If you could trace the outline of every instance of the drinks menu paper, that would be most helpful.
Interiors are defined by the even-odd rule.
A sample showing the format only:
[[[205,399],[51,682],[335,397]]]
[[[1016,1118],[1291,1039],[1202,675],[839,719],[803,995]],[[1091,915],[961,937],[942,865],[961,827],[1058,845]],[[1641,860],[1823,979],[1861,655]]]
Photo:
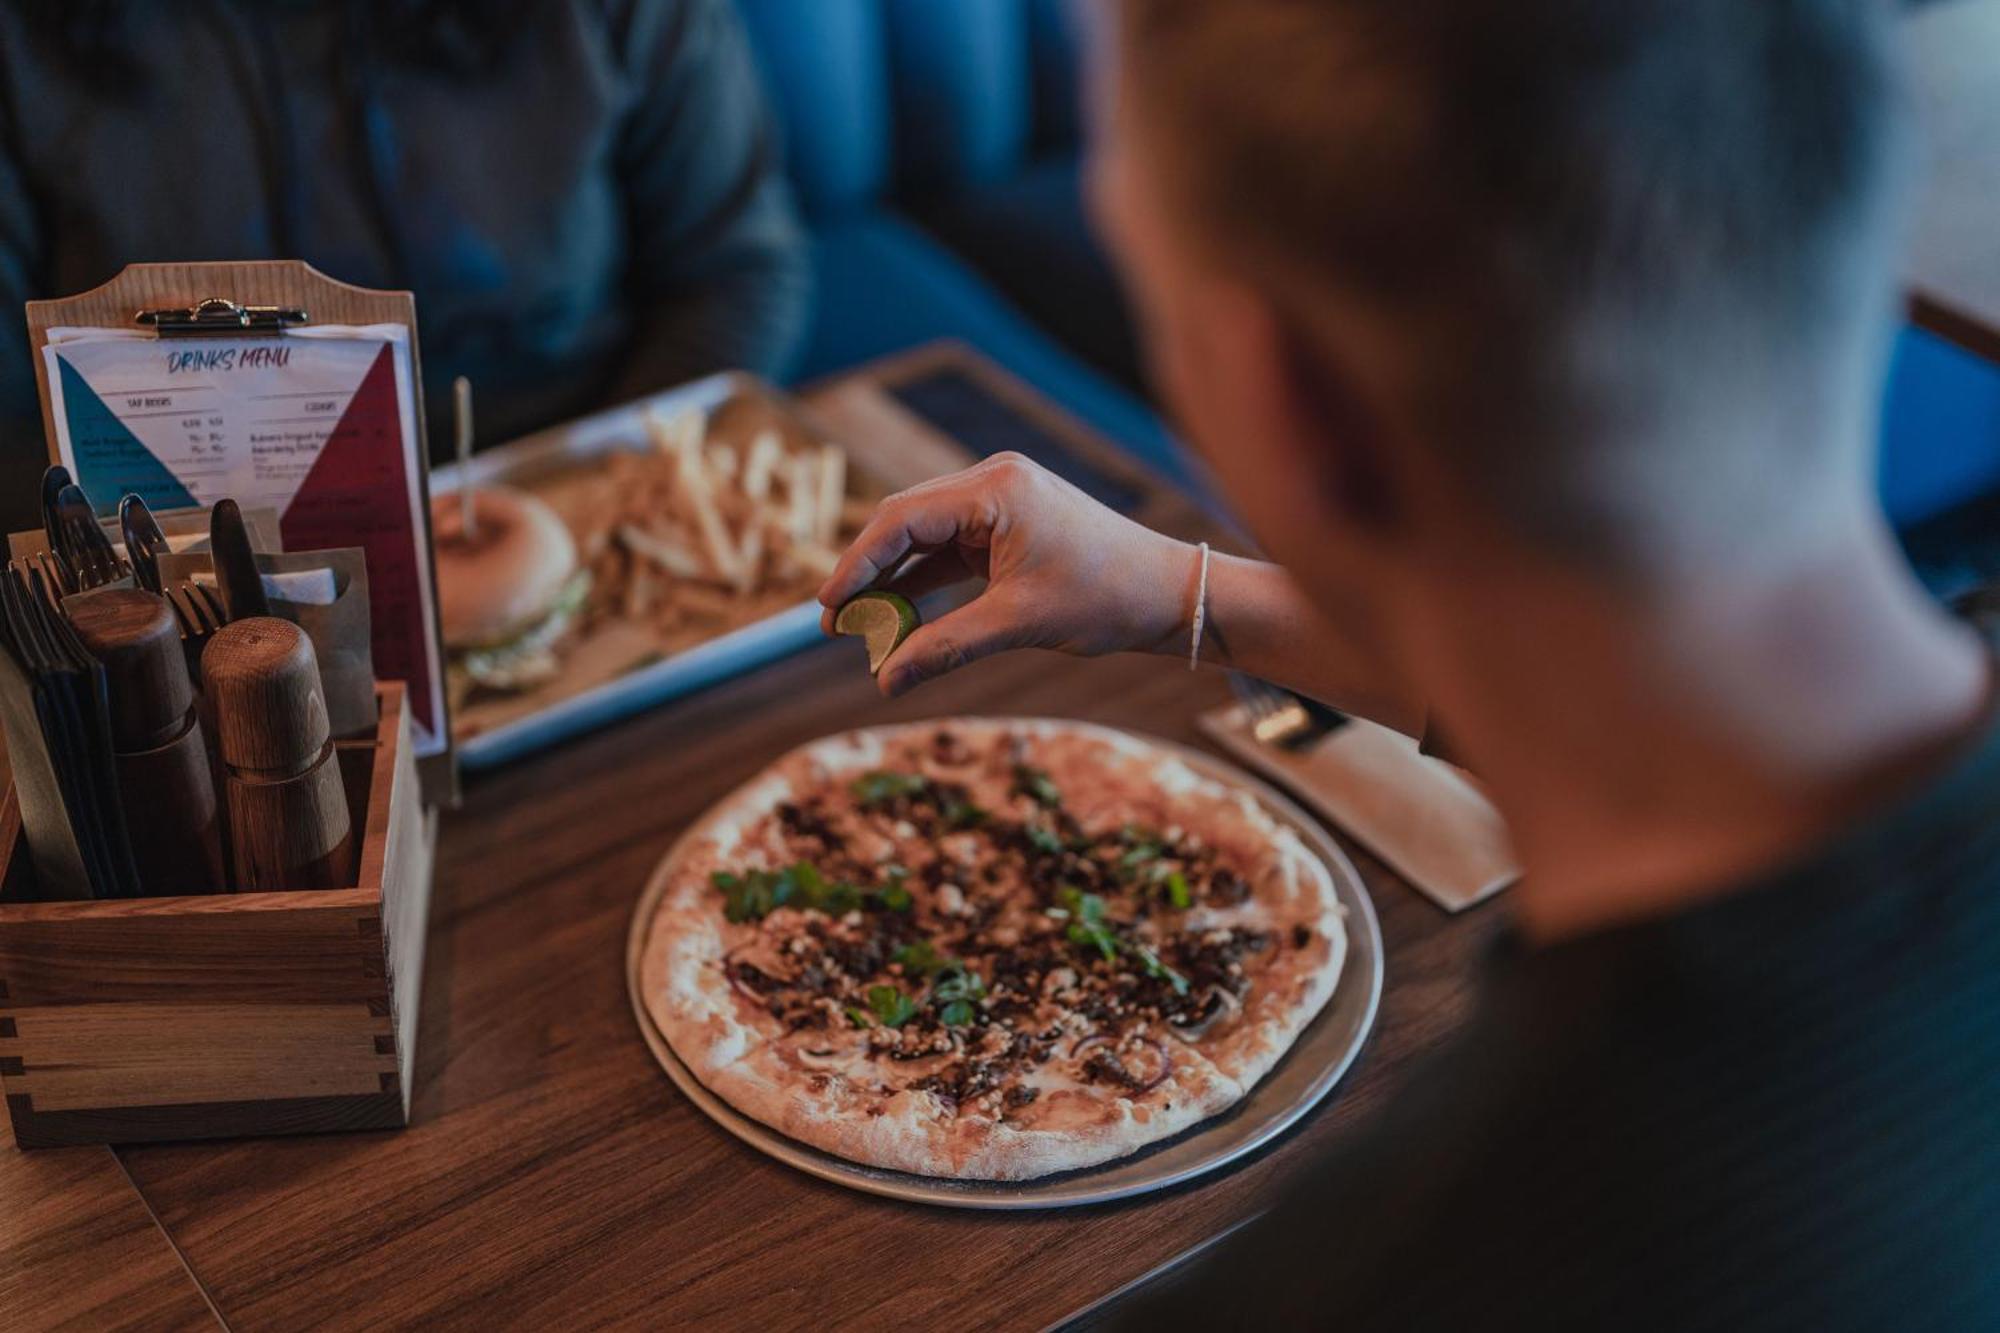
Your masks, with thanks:
[[[445,747],[445,699],[440,653],[431,632],[435,593],[426,556],[408,328],[401,324],[307,326],[273,336],[160,338],[128,329],[51,327],[43,353],[59,455],[98,508],[107,517],[126,492],[137,492],[156,512],[213,504],[224,497],[277,511],[285,550],[361,546],[366,554],[376,676],[406,681],[417,755],[439,754]]]

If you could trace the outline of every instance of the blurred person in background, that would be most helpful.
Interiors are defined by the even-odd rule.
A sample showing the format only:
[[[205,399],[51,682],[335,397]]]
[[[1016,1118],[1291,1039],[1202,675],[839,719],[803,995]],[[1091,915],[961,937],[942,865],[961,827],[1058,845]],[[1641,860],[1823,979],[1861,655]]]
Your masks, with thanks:
[[[94,288],[131,262],[300,258],[345,283],[415,292],[432,455],[450,453],[451,379],[471,378],[482,445],[722,368],[780,373],[804,324],[808,262],[749,50],[729,0],[91,0],[0,2],[0,452],[0,516],[14,529],[33,527],[45,445],[21,302]]]
[[[1262,1216],[1088,1323],[1158,1328],[2000,1328],[2000,743],[1989,645],[1924,594],[1894,543],[1873,487],[1873,430],[1898,303],[1894,271],[1910,175],[1892,6],[1869,0],[1125,0],[1117,4],[1096,181],[1100,211],[1144,315],[1158,384],[1275,564],[1216,556],[1208,572],[1204,656],[1444,743],[1487,783],[1527,869],[1470,1022],[1351,1150],[1313,1168]],[[909,636],[879,673],[891,694],[1006,648],[1188,655],[1201,558],[1016,457],[1003,457],[886,500],[821,592],[829,609],[930,551],[986,580],[976,597]]]

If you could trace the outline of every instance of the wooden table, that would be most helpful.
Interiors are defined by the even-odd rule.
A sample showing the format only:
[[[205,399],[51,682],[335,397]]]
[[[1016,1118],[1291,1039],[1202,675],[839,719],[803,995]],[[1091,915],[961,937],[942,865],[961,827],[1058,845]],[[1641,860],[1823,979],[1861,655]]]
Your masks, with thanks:
[[[1937,0],[1907,20],[1919,125],[1925,153],[1923,190],[1908,246],[1905,274],[1914,322],[1992,361],[2000,362],[2000,0]]]
[[[1357,852],[1382,920],[1388,977],[1378,1025],[1358,1063],[1330,1100],[1283,1140],[1227,1174],[1140,1201],[1068,1212],[1000,1216],[905,1205],[844,1191],[769,1161],[712,1125],[676,1091],[641,1041],[627,998],[623,961],[628,920],[654,863],[703,808],[787,748],[839,727],[963,712],[1075,715],[1202,745],[1194,715],[1226,697],[1222,680],[1152,659],[1075,660],[1028,654],[983,663],[894,704],[880,700],[848,644],[825,646],[474,782],[442,827],[422,1016],[414,1124],[404,1132],[0,1154],[0,1326],[295,1328],[494,1325],[809,1328],[1034,1328],[1061,1321],[1254,1214],[1295,1168],[1382,1104],[1408,1063],[1463,1017],[1470,961],[1500,919],[1494,907],[1450,918]],[[833,429],[897,429],[900,409],[876,386],[930,360],[898,362],[814,398]],[[1191,505],[1147,481],[1143,517],[1184,534],[1205,526]],[[1073,440],[1098,465],[1119,468],[1096,441]]]

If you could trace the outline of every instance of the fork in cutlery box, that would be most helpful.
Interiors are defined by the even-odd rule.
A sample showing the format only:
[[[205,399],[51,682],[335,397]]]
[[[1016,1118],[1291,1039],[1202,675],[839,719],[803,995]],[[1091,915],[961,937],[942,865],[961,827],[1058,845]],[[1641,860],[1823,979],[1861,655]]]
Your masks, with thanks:
[[[211,892],[178,896],[44,900],[23,830],[19,793],[10,785],[0,803],[0,1087],[19,1147],[397,1128],[409,1121],[438,802],[456,796],[452,750],[418,754],[412,684],[376,671],[377,717],[372,729],[332,741],[358,848],[347,881],[333,887],[234,893],[218,882]],[[185,307],[189,318],[226,306],[247,320],[262,306],[339,325],[409,327],[408,395],[418,396],[413,303],[408,293],[372,292],[338,283],[295,261],[260,263],[135,265],[104,286],[65,301],[29,303],[45,412],[51,407],[42,349],[50,326],[131,328],[136,311]],[[417,460],[404,557],[429,571],[430,549],[420,400],[402,444]],[[171,533],[174,517],[207,516],[154,504]],[[37,532],[13,538],[16,549],[47,544]],[[58,456],[54,420],[49,421],[50,457]],[[208,301],[219,291],[245,304]]]

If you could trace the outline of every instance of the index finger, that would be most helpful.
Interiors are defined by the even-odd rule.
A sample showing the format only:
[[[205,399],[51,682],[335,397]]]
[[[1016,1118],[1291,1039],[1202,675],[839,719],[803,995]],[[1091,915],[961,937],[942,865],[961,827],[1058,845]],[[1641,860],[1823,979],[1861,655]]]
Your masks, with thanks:
[[[883,500],[838,561],[816,596],[828,608],[836,608],[895,568],[912,551],[933,549],[955,543],[983,546],[990,539],[993,523],[991,507],[964,473],[909,489]]]

